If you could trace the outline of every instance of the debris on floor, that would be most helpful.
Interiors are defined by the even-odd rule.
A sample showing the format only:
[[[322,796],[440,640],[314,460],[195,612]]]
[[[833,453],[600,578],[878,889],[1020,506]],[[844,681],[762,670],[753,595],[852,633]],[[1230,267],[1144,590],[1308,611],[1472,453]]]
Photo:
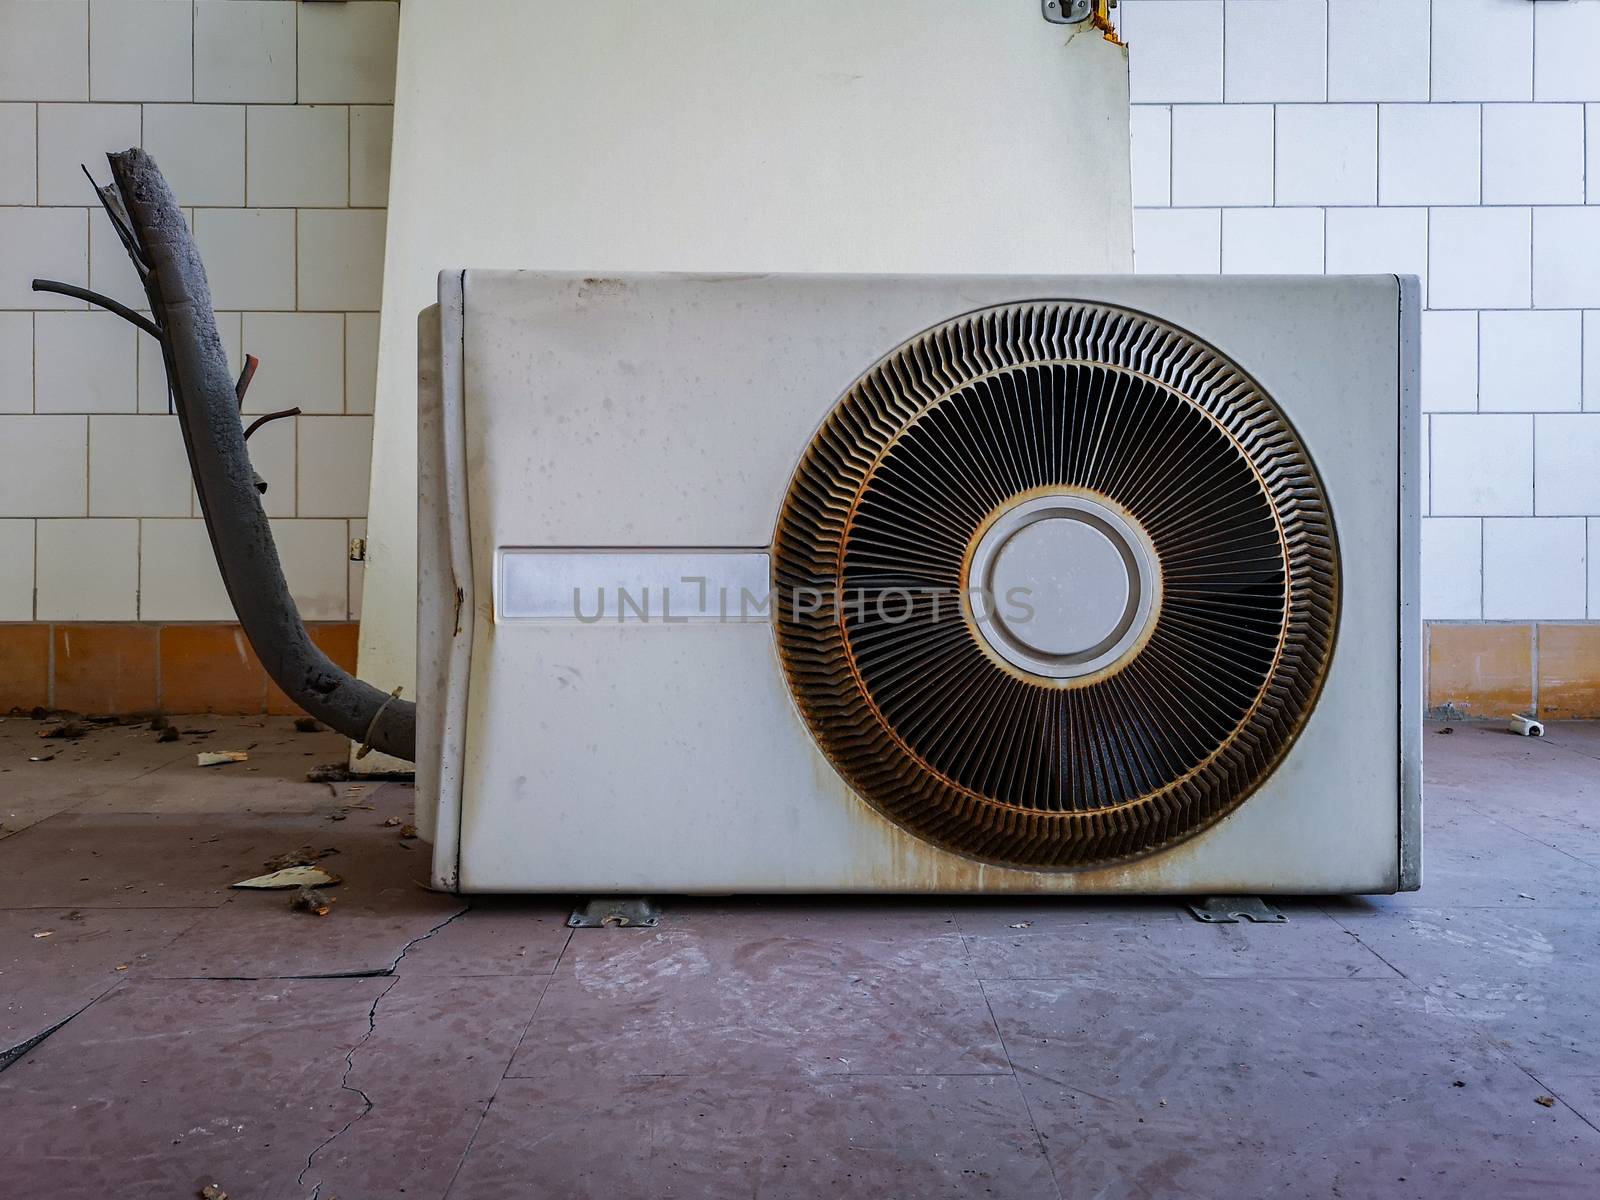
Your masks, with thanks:
[[[306,777],[309,782],[318,783],[333,783],[346,781],[351,777],[347,766],[342,763],[331,763],[313,767],[307,773]]]
[[[68,721],[37,732],[38,737],[45,738],[79,739],[91,732],[91,727],[80,722]]]
[[[384,820],[382,824],[386,827],[395,827],[401,825],[401,818],[397,816],[390,816]]]
[[[231,887],[237,889],[249,889],[270,890],[296,888],[316,888],[336,885],[341,882],[341,878],[317,866],[302,864],[281,869],[233,883]]]
[[[55,931],[52,930],[35,931],[32,935],[34,939],[39,939],[51,937]]]
[[[217,1183],[210,1183],[201,1188],[198,1194],[201,1200],[228,1200],[228,1194]]]
[[[330,914],[333,899],[309,887],[300,887],[291,898],[289,906],[291,910],[307,912],[321,917]]]
[[[1509,732],[1523,736],[1540,737],[1544,736],[1545,729],[1543,724],[1531,716],[1518,714],[1510,717],[1507,728]]]
[[[296,731],[302,733],[315,733],[322,732],[325,728],[319,721],[309,716],[295,717],[293,724]]]
[[[29,762],[51,762],[55,757],[55,753],[45,755],[29,756]]]
[[[267,871],[280,871],[287,868],[313,864],[322,859],[339,853],[338,847],[326,847],[320,850],[315,850],[310,846],[303,846],[298,849],[274,856],[263,864]]]
[[[215,752],[201,752],[197,754],[197,766],[202,767],[210,767],[248,761],[249,755],[244,751],[217,751]]]
[[[402,839],[414,839],[419,835],[415,825],[407,823],[400,826],[398,836]]]
[[[1554,1106],[1555,1102],[1555,1097],[1548,1095],[1541,1095],[1535,1098],[1535,1102],[1543,1107],[1549,1108]]]
[[[179,731],[174,727],[168,725],[161,729],[156,739],[157,743],[168,743],[178,741],[180,737]]]

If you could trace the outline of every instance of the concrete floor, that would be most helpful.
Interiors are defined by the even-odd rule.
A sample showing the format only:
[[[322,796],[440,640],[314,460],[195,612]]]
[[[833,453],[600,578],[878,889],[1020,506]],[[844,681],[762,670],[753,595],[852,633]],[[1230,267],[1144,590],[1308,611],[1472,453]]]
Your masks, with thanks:
[[[1562,725],[1540,742],[1468,726],[1428,732],[1427,887],[1394,899],[1287,902],[1285,926],[1201,926],[1173,902],[672,901],[657,931],[566,930],[570,897],[463,901],[424,890],[426,849],[386,822],[411,819],[407,786],[305,783],[307,766],[340,759],[342,743],[277,720],[202,717],[176,723],[208,732],[161,744],[143,727],[102,727],[77,743],[39,740],[33,720],[0,722],[0,1193],[51,1197],[186,1197],[214,1181],[235,1200],[550,1197],[1144,1197],[1148,1196],[1595,1197],[1600,1185],[1600,725]],[[284,894],[229,891],[227,885],[297,847],[338,848],[323,864],[346,879],[327,918],[289,912]],[[201,770],[197,749],[249,749],[249,763]]]

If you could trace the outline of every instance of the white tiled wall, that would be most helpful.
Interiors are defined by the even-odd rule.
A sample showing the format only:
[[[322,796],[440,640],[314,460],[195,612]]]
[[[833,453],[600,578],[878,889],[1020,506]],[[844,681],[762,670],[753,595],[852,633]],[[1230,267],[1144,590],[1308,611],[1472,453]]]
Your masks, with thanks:
[[[1409,272],[1422,277],[1429,308],[1423,323],[1424,497],[1424,613],[1438,620],[1600,618],[1600,304],[1600,0],[1121,0],[1121,25],[1132,63],[1136,269],[1142,272]]]
[[[292,583],[309,616],[341,617],[359,608],[359,569],[346,569],[346,541],[362,532],[375,371],[397,6],[392,0],[0,0],[0,562],[0,619],[225,619],[228,615],[182,467],[155,346],[115,320],[27,289],[32,275],[48,275],[130,297],[138,287],[78,168],[83,161],[104,178],[103,151],[139,142],[155,154],[187,206],[211,275],[223,341],[236,363],[245,349],[263,359],[246,415],[298,403],[308,415],[264,429],[251,442]],[[1600,46],[1600,0],[1125,0],[1119,16],[1132,53],[1137,270],[1148,272],[1407,271],[1425,279],[1425,614],[1436,619],[1600,618]]]
[[[88,285],[142,308],[142,292],[79,167],[107,179],[104,152],[141,144],[154,156],[193,222],[217,302],[219,331],[236,367],[247,350],[263,363],[244,406],[246,416],[297,405],[309,415],[264,426],[249,443],[292,590],[308,620],[358,616],[361,568],[348,562],[349,539],[364,534],[398,12],[395,0],[303,4],[290,0],[0,0],[0,620],[229,620],[231,615],[198,514],[156,344],[123,322],[70,300],[29,292],[35,274]]]

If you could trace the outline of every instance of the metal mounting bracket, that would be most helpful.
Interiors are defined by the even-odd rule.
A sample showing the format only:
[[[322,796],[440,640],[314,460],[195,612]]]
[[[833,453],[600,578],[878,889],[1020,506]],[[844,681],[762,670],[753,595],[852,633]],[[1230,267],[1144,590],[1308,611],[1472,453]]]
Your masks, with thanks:
[[[571,928],[610,928],[631,927],[654,928],[659,924],[659,910],[653,901],[644,897],[630,898],[607,897],[590,899],[577,905],[566,923]]]
[[[1045,21],[1056,24],[1076,24],[1087,20],[1093,15],[1094,7],[1093,0],[1042,0],[1042,11]]]
[[[1253,923],[1284,923],[1289,919],[1279,910],[1255,896],[1215,896],[1188,903],[1187,907],[1197,920],[1206,923],[1237,923],[1241,917]]]

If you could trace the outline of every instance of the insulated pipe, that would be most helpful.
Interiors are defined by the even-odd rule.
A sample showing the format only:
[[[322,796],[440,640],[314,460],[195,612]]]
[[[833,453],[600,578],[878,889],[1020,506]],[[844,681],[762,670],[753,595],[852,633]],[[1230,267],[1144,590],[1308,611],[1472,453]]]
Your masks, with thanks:
[[[244,378],[238,394],[217,332],[206,273],[188,226],[155,161],[138,148],[108,155],[115,183],[100,196],[143,280],[163,350],[167,375],[214,554],[231,603],[258,658],[273,681],[305,711],[351,739],[403,760],[415,758],[415,705],[367,684],[339,668],[312,642],[289,591],[256,486],[238,413]]]

